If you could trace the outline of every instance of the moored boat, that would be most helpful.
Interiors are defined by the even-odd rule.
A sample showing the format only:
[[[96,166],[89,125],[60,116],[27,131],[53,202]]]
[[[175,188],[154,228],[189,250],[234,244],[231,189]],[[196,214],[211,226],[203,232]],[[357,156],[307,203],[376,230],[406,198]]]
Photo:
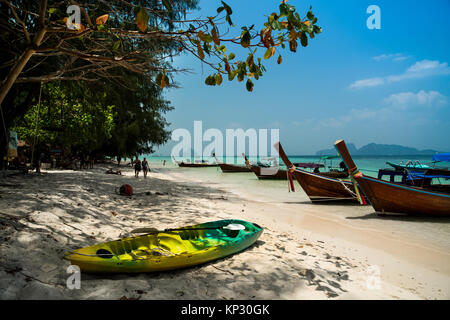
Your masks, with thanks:
[[[283,180],[287,179],[287,171],[282,169],[278,166],[262,164],[254,165],[256,164],[251,164],[248,158],[247,158],[244,153],[243,156],[245,160],[246,166],[256,175],[258,179],[265,180]]]
[[[450,215],[450,185],[442,184],[432,185],[432,178],[437,178],[450,179],[450,174],[448,170],[428,169],[423,172],[414,173],[421,178],[421,186],[413,186],[402,183],[398,183],[390,181],[386,181],[363,175],[358,169],[350,155],[344,141],[338,140],[335,145],[341,156],[349,169],[349,171],[371,203],[375,211],[383,213],[387,212],[411,214],[423,214],[437,216],[446,216]]]
[[[194,167],[198,168],[205,167],[217,167],[218,165],[217,163],[211,164],[213,163],[208,163],[203,160],[199,163],[193,163],[181,161],[176,161],[174,157],[172,157],[174,162],[180,167]]]
[[[354,201],[358,201],[353,185],[350,181],[329,177],[297,168],[288,158],[280,143],[278,142],[273,146],[277,149],[282,160],[288,168],[290,177],[291,190],[294,191],[292,176],[295,178],[312,202],[325,201],[347,200]]]
[[[226,173],[243,172],[252,172],[251,169],[244,165],[239,165],[223,163],[224,162],[219,161],[215,154],[214,157],[216,161],[216,162],[220,168],[221,168],[222,172]]]

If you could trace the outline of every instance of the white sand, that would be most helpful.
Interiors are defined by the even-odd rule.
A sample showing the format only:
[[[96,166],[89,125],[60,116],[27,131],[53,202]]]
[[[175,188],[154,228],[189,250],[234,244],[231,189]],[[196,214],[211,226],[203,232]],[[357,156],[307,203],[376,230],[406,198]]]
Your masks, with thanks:
[[[319,213],[325,210],[343,210],[332,206],[314,206],[307,204],[287,204],[263,201],[244,194],[238,195],[222,188],[201,184],[178,174],[150,173],[147,179],[135,179],[131,168],[122,170],[127,176],[105,175],[106,166],[89,170],[79,171],[48,170],[41,175],[32,174],[6,177],[0,183],[0,299],[118,299],[122,298],[149,299],[448,299],[450,295],[450,264],[449,253],[439,246],[392,235],[372,228],[364,228],[362,223],[348,224],[337,218],[323,217]],[[177,271],[150,274],[82,275],[80,290],[69,290],[66,286],[68,261],[61,259],[65,251],[115,239],[135,228],[149,226],[163,229],[229,218],[237,218],[257,223],[265,229],[259,241],[246,251],[208,264]],[[114,189],[124,183],[130,183],[134,188],[135,194],[131,199],[116,195]],[[380,280],[375,279],[377,269],[370,273],[372,265],[379,266]]]

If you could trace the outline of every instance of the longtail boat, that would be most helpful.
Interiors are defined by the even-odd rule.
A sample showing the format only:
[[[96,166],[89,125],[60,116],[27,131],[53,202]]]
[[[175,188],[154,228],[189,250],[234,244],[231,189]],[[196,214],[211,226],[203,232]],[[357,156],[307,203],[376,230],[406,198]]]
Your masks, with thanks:
[[[229,164],[221,162],[216,156],[214,153],[214,158],[215,158],[218,165],[221,168],[222,172],[226,173],[245,172],[252,172],[251,169],[246,166],[241,165]]]
[[[296,179],[312,202],[326,201],[345,200],[358,201],[353,185],[350,181],[337,179],[297,168],[288,158],[280,143],[278,142],[273,146],[277,149],[282,160],[289,169],[289,179],[291,186],[291,190],[295,192],[292,176]]]
[[[174,157],[172,157],[174,162],[180,167],[198,167],[196,168],[205,167],[217,167],[218,165],[217,163],[211,164],[212,163],[207,163],[202,160],[202,162],[200,163],[192,163],[181,161],[176,161]]]
[[[424,214],[436,216],[446,216],[450,215],[450,185],[439,184],[437,185],[430,184],[433,178],[439,178],[450,179],[450,174],[448,170],[429,169],[424,172],[415,173],[423,178],[421,186],[413,186],[405,184],[382,180],[366,176],[359,171],[347,149],[345,142],[342,140],[335,141],[335,146],[349,169],[350,174],[360,187],[371,203],[375,211],[383,213],[387,212],[411,214]]]
[[[423,164],[422,164],[418,161],[409,161],[404,164],[400,162],[401,163],[396,164],[388,161],[385,163],[397,170],[401,170],[404,169],[416,171],[424,171],[431,168],[430,166]]]
[[[243,156],[245,160],[246,166],[256,175],[258,179],[265,180],[285,180],[287,177],[287,171],[279,168],[279,166],[273,166],[262,164],[255,165],[250,163],[249,159],[243,153]]]

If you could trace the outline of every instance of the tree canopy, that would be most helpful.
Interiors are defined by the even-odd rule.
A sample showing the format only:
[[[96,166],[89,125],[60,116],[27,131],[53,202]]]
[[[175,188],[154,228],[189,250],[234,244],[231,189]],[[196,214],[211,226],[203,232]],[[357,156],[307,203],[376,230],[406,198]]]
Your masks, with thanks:
[[[112,105],[115,113],[114,124],[106,135],[111,134],[110,147],[124,145],[123,136],[140,141],[135,151],[150,151],[153,144],[163,143],[167,139],[166,124],[163,114],[171,108],[163,99],[160,90],[174,85],[173,74],[187,69],[175,69],[170,62],[171,58],[182,53],[190,54],[209,66],[212,71],[205,79],[206,85],[221,85],[224,77],[231,81],[243,82],[248,91],[253,91],[254,84],[266,71],[262,62],[276,55],[278,64],[282,63],[282,49],[297,52],[299,45],[306,47],[309,40],[322,31],[311,8],[301,16],[294,6],[283,0],[263,25],[235,26],[233,22],[233,9],[225,2],[220,0],[219,7],[209,16],[189,20],[186,15],[188,11],[197,9],[198,0],[97,0],[69,1],[43,0],[37,1],[15,0],[1,0],[0,5],[0,36],[3,42],[10,45],[0,48],[0,74],[3,80],[0,89],[0,103],[7,129],[30,110],[20,124],[28,124],[36,105],[40,84],[57,81],[58,85],[43,85],[43,91],[48,98],[53,94],[67,94],[69,85],[62,82],[76,81],[79,88],[88,87],[94,83],[106,93],[108,99],[99,99],[107,110]],[[62,109],[71,106],[73,115],[80,111],[77,102],[84,100],[80,96],[74,100],[58,107]],[[152,115],[154,119],[152,130],[144,132],[137,128],[145,125]],[[247,55],[240,57],[232,51],[242,47],[248,49]],[[96,103],[89,100],[90,113],[96,110]],[[58,108],[47,101],[43,108]],[[127,95],[125,88],[130,89],[133,93]],[[153,92],[148,97],[145,92]],[[100,120],[105,115],[98,114]],[[101,131],[109,126],[103,125]]]

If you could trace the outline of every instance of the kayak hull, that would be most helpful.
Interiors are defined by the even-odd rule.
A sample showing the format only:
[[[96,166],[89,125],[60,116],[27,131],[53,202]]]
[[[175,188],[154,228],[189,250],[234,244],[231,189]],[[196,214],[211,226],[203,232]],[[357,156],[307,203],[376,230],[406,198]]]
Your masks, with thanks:
[[[205,228],[209,229],[163,232],[156,234],[149,234],[136,237],[120,239],[72,251],[66,253],[64,258],[73,264],[78,265],[83,272],[98,273],[136,273],[165,271],[189,267],[215,260],[237,253],[251,246],[259,237],[264,230],[257,225],[243,220],[221,220],[212,222],[185,227],[183,229]],[[229,224],[240,224],[245,226],[245,230],[229,230],[220,228]]]

